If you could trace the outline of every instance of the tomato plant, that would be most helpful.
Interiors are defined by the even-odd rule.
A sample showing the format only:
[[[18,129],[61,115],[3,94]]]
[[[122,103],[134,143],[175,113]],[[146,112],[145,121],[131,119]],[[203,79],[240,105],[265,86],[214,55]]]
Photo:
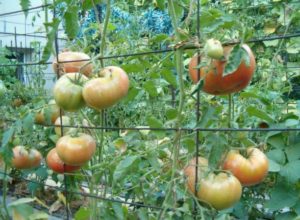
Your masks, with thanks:
[[[242,47],[241,51],[244,51],[248,54],[245,56],[249,58],[243,59],[236,69],[232,72],[225,75],[224,72],[227,62],[226,60],[214,60],[208,61],[208,64],[200,68],[200,79],[203,80],[203,85],[202,90],[210,94],[217,95],[221,95],[228,94],[241,91],[243,89],[249,84],[253,74],[255,70],[256,64],[255,58],[253,53],[248,45],[244,44]],[[198,59],[196,54],[191,60],[189,64],[189,73],[191,78],[194,83],[198,83],[197,66]],[[227,60],[229,58],[233,48],[230,46],[224,48],[224,55]]]
[[[91,63],[89,63],[90,61],[90,57],[86,54],[81,52],[77,52],[67,51],[66,52],[62,52],[58,54],[58,55],[53,61],[52,66],[55,73],[60,73],[58,74],[62,75],[66,73],[70,73],[79,72],[89,77],[92,73],[93,67]],[[57,63],[57,59],[58,61],[60,63]]]
[[[78,166],[64,165],[63,161],[61,160],[56,151],[56,148],[52,148],[48,153],[46,159],[47,164],[49,168],[58,173],[71,172],[75,171],[80,169],[80,166]]]
[[[96,143],[94,139],[90,135],[84,134],[78,134],[78,136],[74,136],[66,135],[62,137],[57,141],[56,146],[56,150],[58,155],[63,162],[68,165],[76,166],[80,166],[84,164],[90,160],[95,152],[96,148]]]
[[[53,90],[54,96],[54,98],[58,106],[62,108],[63,110],[73,112],[78,110],[84,106],[85,104],[82,94],[83,82],[87,81],[87,77],[79,73],[68,73],[64,75],[56,82],[56,83]]]
[[[26,149],[24,146],[17,146],[13,148],[13,154],[12,163],[13,167],[17,168],[18,169],[29,169],[37,167],[40,165],[42,158],[42,154],[41,156],[40,152],[35,149],[31,149],[27,150]]]
[[[83,90],[83,95],[84,99],[88,106],[97,109],[104,109],[110,107],[116,103],[127,94],[129,87],[129,80],[127,75],[125,71],[119,67],[113,66],[109,66],[102,69],[99,73],[99,78],[92,79],[85,84]]]
[[[240,181],[243,185],[248,186],[254,185],[259,183],[263,181],[266,176],[268,172],[269,166],[268,158],[266,156],[262,151],[257,148],[253,147],[249,147],[246,151],[246,158],[237,151],[233,150],[228,153],[224,161],[223,169],[231,171]]]

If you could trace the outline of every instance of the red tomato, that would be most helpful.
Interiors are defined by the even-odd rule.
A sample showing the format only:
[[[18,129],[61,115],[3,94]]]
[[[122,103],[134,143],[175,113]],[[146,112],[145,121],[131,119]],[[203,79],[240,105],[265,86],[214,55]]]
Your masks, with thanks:
[[[47,155],[46,160],[48,167],[52,169],[54,171],[58,173],[71,172],[75,171],[80,169],[80,166],[76,166],[66,165],[64,167],[64,164],[62,160],[59,157],[56,151],[56,148],[53,148],[53,149],[49,151]]]
[[[18,169],[29,169],[37,167],[40,165],[42,158],[42,154],[41,156],[40,152],[35,149],[25,150],[27,149],[23,146],[17,146],[13,148],[13,156],[12,163],[13,167],[17,168]]]
[[[254,185],[260,183],[264,179],[268,172],[269,164],[268,159],[264,153],[257,148],[251,147],[247,149],[247,159],[243,156],[237,151],[231,150],[227,155],[224,162],[223,167],[224,170],[230,170],[240,181],[243,185],[248,186]]]
[[[250,64],[248,67],[245,62],[246,61],[242,61],[238,68],[232,73],[225,76],[223,76],[224,69],[227,62],[222,60],[212,60],[210,64],[201,68],[200,69],[200,78],[204,80],[204,84],[202,88],[203,91],[209,94],[216,95],[223,95],[232,93],[240,91],[246,87],[249,83],[255,70],[256,63],[255,58],[251,50],[245,43],[242,47],[247,52],[250,59]],[[189,64],[189,73],[191,78],[194,83],[198,83],[197,76],[197,56],[194,56],[191,60]],[[228,57],[233,47],[224,47],[224,56]]]
[[[62,108],[63,110],[71,112],[77,111],[85,105],[82,95],[82,91],[83,85],[87,80],[87,77],[79,73],[68,73],[64,75],[56,82],[56,83],[53,90],[54,96],[54,98],[58,106]]]
[[[57,63],[57,59],[55,56],[52,66],[55,73],[58,73],[59,70],[60,75],[67,73],[69,73],[80,72],[80,68],[87,64],[89,62],[90,58],[87,54],[80,52],[76,52],[66,51],[68,52],[63,52],[59,53],[58,57],[59,65]],[[81,71],[81,73],[87,76],[91,75],[93,67],[92,64],[88,64],[88,65],[84,67]]]
[[[208,171],[208,161],[204,158],[199,158],[198,177],[198,183],[197,198],[201,201],[206,203],[218,210],[226,209],[232,206],[239,201],[242,193],[242,188],[241,184],[238,179],[229,173],[221,172],[217,174]],[[187,177],[187,186],[190,192],[195,193],[195,179],[196,181],[195,173],[196,175],[195,169],[196,161],[194,158],[190,163],[185,169],[184,172]]]
[[[96,150],[96,143],[94,139],[89,135],[85,134],[77,134],[79,135],[75,137],[68,135],[64,136],[59,139],[56,144],[56,150],[58,155],[62,161],[66,164],[76,166],[80,166],[84,164],[89,161],[92,157]]]
[[[87,105],[93,108],[98,110],[108,108],[116,103],[122,98],[127,95],[128,90],[129,86],[129,80],[127,75],[124,70],[118,67],[114,66],[108,66],[103,69],[99,74],[101,77],[96,78],[89,81],[84,85],[83,92],[83,96],[85,101]]]

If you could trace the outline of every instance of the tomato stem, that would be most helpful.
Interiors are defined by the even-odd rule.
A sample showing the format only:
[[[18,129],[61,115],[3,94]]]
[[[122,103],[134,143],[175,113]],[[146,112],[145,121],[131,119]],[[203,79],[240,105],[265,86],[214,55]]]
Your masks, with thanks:
[[[169,200],[175,185],[176,181],[176,177],[179,153],[180,145],[180,141],[182,132],[181,129],[180,129],[183,117],[182,113],[184,105],[185,94],[184,87],[183,73],[184,69],[183,64],[183,51],[182,49],[178,49],[175,53],[176,68],[177,70],[179,85],[179,97],[178,114],[176,119],[175,128],[177,128],[178,129],[174,137],[173,142],[173,150],[172,155],[173,157],[171,173],[171,178],[165,198],[162,205],[164,208],[161,212],[159,216],[159,219],[163,219],[165,213],[167,209],[166,204]],[[178,31],[177,19],[174,5],[172,0],[168,0],[168,6],[174,30],[175,30],[176,41],[179,42],[180,40],[180,34]],[[175,202],[176,198],[174,198]]]

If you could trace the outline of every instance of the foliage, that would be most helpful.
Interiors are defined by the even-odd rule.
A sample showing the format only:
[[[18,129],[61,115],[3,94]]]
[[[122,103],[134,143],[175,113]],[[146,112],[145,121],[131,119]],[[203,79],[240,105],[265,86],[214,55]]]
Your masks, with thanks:
[[[265,218],[278,219],[282,218],[291,219],[299,215],[299,174],[298,169],[300,162],[299,146],[300,109],[297,83],[300,77],[298,69],[300,62],[298,54],[300,50],[299,37],[255,42],[249,44],[256,55],[257,69],[250,85],[244,90],[231,96],[213,96],[200,92],[199,118],[195,110],[197,99],[197,92],[201,86],[192,85],[187,73],[187,66],[192,56],[197,52],[204,54],[203,49],[188,49],[183,47],[199,41],[201,46],[207,39],[214,38],[224,43],[238,40],[242,43],[252,39],[297,33],[300,20],[300,3],[277,1],[201,1],[200,28],[200,39],[194,38],[197,34],[197,21],[196,0],[171,1],[159,0],[150,1],[132,0],[112,1],[112,13],[106,33],[103,33],[107,1],[93,1],[101,6],[101,15],[97,20],[92,1],[77,1],[59,0],[54,5],[59,15],[46,25],[48,41],[44,49],[43,60],[47,60],[53,51],[53,45],[58,27],[62,24],[70,41],[65,46],[72,50],[83,51],[95,58],[98,54],[103,34],[106,34],[105,55],[114,57],[123,54],[142,53],[177,46],[178,50],[170,52],[119,57],[103,60],[104,66],[111,65],[121,66],[128,74],[130,79],[130,89],[128,95],[121,103],[101,112],[85,108],[81,112],[67,114],[75,127],[86,126],[106,126],[106,129],[97,129],[81,128],[80,130],[90,133],[97,141],[97,155],[79,171],[69,175],[64,175],[65,183],[58,174],[50,172],[44,163],[39,169],[24,171],[10,170],[11,174],[28,177],[35,172],[35,180],[42,183],[49,178],[64,187],[69,187],[75,191],[80,191],[79,185],[85,184],[92,194],[107,198],[108,200],[89,198],[88,205],[84,205],[74,213],[75,219],[193,219],[193,212],[196,206],[198,216],[204,219]],[[199,154],[209,159],[210,170],[218,172],[223,154],[230,149],[257,146],[265,151],[270,163],[269,173],[266,179],[259,185],[244,188],[242,198],[234,207],[218,212],[195,198],[187,189],[182,170],[196,153],[196,143],[199,144]],[[58,139],[52,126],[42,126],[34,124],[35,113],[46,104],[51,97],[41,90],[21,86],[11,74],[11,68],[3,68],[0,76],[10,90],[5,97],[1,110],[4,114],[0,117],[8,122],[2,131],[1,154],[10,167],[11,150],[17,138],[22,144],[37,148],[45,157]],[[244,56],[238,45],[230,60],[231,65],[226,68],[235,69]],[[21,97],[27,103],[19,107],[10,106],[11,101],[17,97]],[[229,128],[234,129],[245,128],[245,131],[220,131],[214,132],[204,129]],[[92,59],[93,64],[96,68],[95,73],[101,68],[102,64],[98,59]],[[36,193],[45,189],[29,183],[29,188]],[[88,17],[80,18],[79,13],[85,13],[89,11]],[[163,130],[150,130],[146,128],[172,128]],[[184,75],[180,74],[180,65],[184,68]],[[170,10],[170,2],[174,3],[174,10]],[[8,62],[4,57],[0,56],[4,63]],[[122,201],[136,205],[122,204]],[[275,130],[263,130],[267,127]],[[143,206],[154,206],[150,209]],[[204,130],[196,131],[196,127]]]

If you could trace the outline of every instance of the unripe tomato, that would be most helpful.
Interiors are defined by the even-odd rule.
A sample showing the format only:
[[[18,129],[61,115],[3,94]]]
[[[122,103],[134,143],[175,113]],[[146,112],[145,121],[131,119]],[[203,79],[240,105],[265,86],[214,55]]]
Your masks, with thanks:
[[[214,39],[211,39],[207,40],[205,45],[204,48],[206,54],[211,58],[215,59],[219,59],[223,57],[224,56],[224,52],[223,47],[220,41]]]
[[[214,208],[220,210],[228,208],[232,206],[239,201],[242,193],[242,187],[238,179],[234,176],[228,173],[222,172],[215,174],[208,171],[207,160],[199,158],[198,173],[198,179],[197,186],[199,185],[196,196],[199,200],[204,202],[208,204]],[[196,174],[195,169],[196,164],[194,158],[190,163],[185,169],[184,172],[187,178],[187,186],[190,192],[195,193]]]
[[[62,137],[57,141],[56,146],[56,150],[58,155],[62,161],[66,164],[76,166],[80,166],[84,164],[89,161],[92,157],[96,150],[96,143],[94,139],[89,135],[85,134],[78,134],[78,136],[74,136],[66,135]]]
[[[55,127],[55,132],[58,136],[62,136],[61,128],[60,124],[61,126],[61,119],[62,121],[62,125],[65,126],[69,126],[71,125],[71,121],[69,117],[67,116],[62,116],[62,118],[58,117],[55,122],[54,124],[58,127]],[[63,134],[66,135],[71,129],[70,127],[63,127]]]
[[[55,56],[52,66],[55,73],[60,73],[58,74],[62,75],[66,73],[70,73],[79,72],[81,67],[82,67],[89,62],[90,58],[87,54],[80,52],[76,52],[66,51],[68,52],[63,52],[59,53],[58,58],[59,64],[57,64],[57,59]],[[93,68],[92,64],[88,64],[88,65],[84,67],[81,71],[81,73],[87,76],[91,75],[92,73],[92,68]]]
[[[43,108],[37,114],[36,112],[35,118],[35,122],[38,124],[44,125],[46,124],[46,120],[45,115],[46,113],[50,115],[50,119],[52,124],[56,122],[54,121],[59,117],[60,113],[60,109],[59,106],[56,105],[55,100],[50,100],[47,106]],[[63,115],[63,112],[62,113]]]
[[[118,67],[114,66],[108,66],[103,69],[99,74],[101,77],[96,78],[89,81],[84,85],[83,92],[83,96],[85,101],[87,105],[93,108],[98,110],[108,108],[116,103],[122,98],[127,95],[128,90],[129,86],[129,80],[127,75],[124,70]]]
[[[82,95],[82,91],[83,85],[87,80],[87,77],[79,73],[68,73],[64,75],[56,82],[53,92],[54,94],[54,98],[58,106],[62,108],[63,110],[71,112],[77,111],[85,105]]]
[[[255,58],[250,48],[245,44],[241,47],[247,52],[250,61],[249,66],[243,60],[237,69],[233,72],[225,76],[223,76],[224,69],[227,62],[222,60],[212,60],[210,64],[201,68],[200,69],[200,79],[203,79],[204,83],[202,89],[206,93],[214,95],[223,95],[232,93],[240,91],[246,87],[249,84],[255,70],[256,63]],[[194,83],[198,83],[197,76],[197,56],[194,56],[191,60],[189,64],[189,73],[191,78]],[[224,56],[229,57],[232,47],[224,47]]]
[[[13,156],[12,163],[13,167],[17,168],[18,169],[29,169],[37,167],[40,165],[42,158],[42,154],[41,156],[40,152],[35,149],[25,150],[27,149],[23,146],[17,146],[13,148]]]
[[[254,185],[260,183],[264,179],[268,172],[269,164],[268,159],[264,153],[257,148],[251,147],[247,149],[247,159],[243,156],[237,151],[231,150],[227,155],[223,164],[223,169],[231,171],[239,180],[244,186],[249,186]]]
[[[64,164],[62,160],[59,157],[56,151],[56,148],[54,148],[50,150],[47,155],[46,160],[48,167],[52,169],[54,171],[58,173],[71,172],[75,171],[80,169],[80,166],[76,166],[66,165],[64,167]]]

